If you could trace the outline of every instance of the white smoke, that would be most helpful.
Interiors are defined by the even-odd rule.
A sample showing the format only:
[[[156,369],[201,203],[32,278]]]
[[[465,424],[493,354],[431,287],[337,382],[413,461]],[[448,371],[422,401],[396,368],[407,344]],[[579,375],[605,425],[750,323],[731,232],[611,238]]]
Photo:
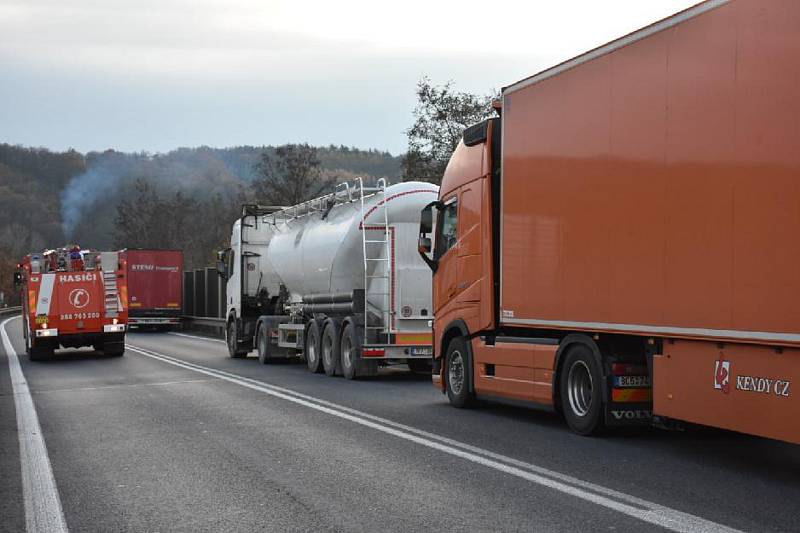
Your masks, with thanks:
[[[126,177],[130,175],[134,162],[133,158],[129,155],[109,151],[93,159],[89,164],[89,170],[77,176],[73,177],[63,190],[61,196],[62,227],[65,237],[69,241],[73,238],[76,227],[81,220],[96,203],[105,199],[111,201],[120,190]]]

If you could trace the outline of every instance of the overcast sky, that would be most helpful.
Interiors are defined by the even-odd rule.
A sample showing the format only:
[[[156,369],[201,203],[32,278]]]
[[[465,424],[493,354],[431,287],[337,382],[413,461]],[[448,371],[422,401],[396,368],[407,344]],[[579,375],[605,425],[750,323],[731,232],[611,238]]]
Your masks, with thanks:
[[[635,0],[483,1],[405,0],[398,2],[375,0],[217,0],[0,0],[0,142],[86,151],[112,148],[129,151],[163,152],[181,146],[220,146],[278,144],[289,142],[330,143],[388,150],[395,154],[406,150],[404,131],[411,124],[416,80],[427,74],[435,84],[453,80],[459,89],[485,94],[694,4],[698,0]]]

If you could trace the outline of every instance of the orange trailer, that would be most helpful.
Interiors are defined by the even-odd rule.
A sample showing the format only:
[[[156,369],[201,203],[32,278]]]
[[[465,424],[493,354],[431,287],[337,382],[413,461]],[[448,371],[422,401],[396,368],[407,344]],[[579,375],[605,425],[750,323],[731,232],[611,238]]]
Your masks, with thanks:
[[[477,396],[518,402],[561,411],[572,429],[586,435],[605,425],[686,421],[800,443],[800,404],[794,391],[800,378],[800,142],[800,4],[791,0],[710,0],[503,89],[497,116],[467,129],[444,174],[439,201],[423,211],[420,244],[422,253],[430,251],[432,209],[438,212],[432,256],[425,254],[433,269],[436,359],[433,381],[461,407]]]

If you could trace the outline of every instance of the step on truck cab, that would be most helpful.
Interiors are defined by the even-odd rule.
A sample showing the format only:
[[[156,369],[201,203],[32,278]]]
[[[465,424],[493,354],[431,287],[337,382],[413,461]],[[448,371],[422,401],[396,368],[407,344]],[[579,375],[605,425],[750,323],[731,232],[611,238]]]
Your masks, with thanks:
[[[44,359],[53,356],[55,350],[61,348],[91,347],[112,356],[123,356],[128,314],[127,309],[127,289],[125,275],[125,265],[121,263],[118,252],[98,252],[91,250],[81,250],[77,245],[27,255],[20,264],[15,276],[16,285],[21,292],[23,328],[26,352],[32,360]]]
[[[432,316],[430,271],[416,251],[420,208],[437,198],[438,186],[427,183],[407,182],[388,186],[382,178],[373,186],[365,186],[359,179],[352,183],[341,183],[331,193],[291,207],[244,206],[242,217],[233,225],[230,249],[222,251],[219,271],[226,278],[227,312],[226,333],[230,357],[242,357],[255,348],[261,362],[289,356],[304,356],[310,370],[351,378],[375,374],[379,366],[396,363],[408,365],[412,371],[430,373],[432,352],[429,322]]]
[[[419,245],[433,270],[434,334],[434,382],[457,407],[482,397],[560,411],[573,431],[588,435],[607,425],[690,422],[800,443],[800,240],[800,98],[800,3],[782,1],[710,0],[503,89],[496,116],[467,129],[443,176],[438,200],[422,212]]]

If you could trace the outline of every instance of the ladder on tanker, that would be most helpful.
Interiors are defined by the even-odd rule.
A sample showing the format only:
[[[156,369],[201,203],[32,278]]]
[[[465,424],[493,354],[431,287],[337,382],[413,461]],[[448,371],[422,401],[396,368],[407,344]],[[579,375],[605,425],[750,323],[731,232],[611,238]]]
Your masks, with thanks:
[[[360,194],[363,260],[364,268],[364,345],[369,344],[370,339],[378,338],[381,333],[390,331],[392,314],[391,303],[391,286],[392,266],[391,231],[389,225],[388,208],[386,198],[386,180],[382,178],[378,180],[375,187],[364,188],[362,178],[357,178]],[[365,193],[374,193],[377,200],[373,207],[365,211]],[[368,224],[367,217],[372,220]],[[369,332],[377,332],[374,336]]]

